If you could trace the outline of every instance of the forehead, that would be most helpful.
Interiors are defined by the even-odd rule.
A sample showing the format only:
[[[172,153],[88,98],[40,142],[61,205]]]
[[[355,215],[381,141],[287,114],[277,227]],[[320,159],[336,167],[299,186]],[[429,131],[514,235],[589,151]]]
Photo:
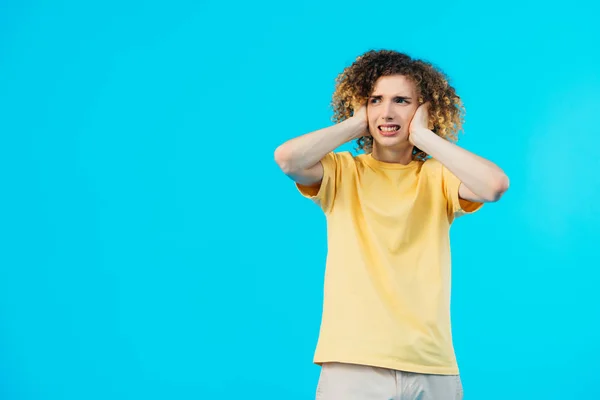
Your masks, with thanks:
[[[412,80],[404,75],[393,75],[391,76],[384,76],[379,78],[375,83],[372,94],[381,95],[396,95],[400,94],[408,96],[416,94],[416,86]]]

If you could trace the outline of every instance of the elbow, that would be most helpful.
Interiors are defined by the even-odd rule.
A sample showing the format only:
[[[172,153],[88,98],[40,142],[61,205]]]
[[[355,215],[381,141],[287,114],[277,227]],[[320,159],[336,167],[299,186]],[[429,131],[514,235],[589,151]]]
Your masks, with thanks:
[[[502,175],[494,179],[493,188],[488,199],[486,199],[490,202],[496,202],[500,200],[500,199],[508,189],[510,185],[509,179],[506,174],[502,174]]]
[[[274,159],[279,168],[285,173],[288,173],[290,170],[289,153],[286,149],[284,145],[280,145],[275,149],[274,154]]]

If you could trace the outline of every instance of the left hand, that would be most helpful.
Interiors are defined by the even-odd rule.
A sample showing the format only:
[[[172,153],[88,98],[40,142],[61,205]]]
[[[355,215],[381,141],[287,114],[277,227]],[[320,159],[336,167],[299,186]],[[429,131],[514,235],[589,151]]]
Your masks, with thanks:
[[[429,113],[430,103],[428,102],[419,106],[414,114],[409,126],[409,141],[414,132],[421,130],[427,130],[431,129],[429,122]]]

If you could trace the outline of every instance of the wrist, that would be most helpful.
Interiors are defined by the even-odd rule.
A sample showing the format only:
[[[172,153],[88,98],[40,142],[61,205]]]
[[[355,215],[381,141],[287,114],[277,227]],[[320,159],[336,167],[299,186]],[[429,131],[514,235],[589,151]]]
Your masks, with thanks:
[[[340,123],[343,124],[346,132],[347,132],[350,140],[358,138],[367,134],[367,124],[361,119],[355,117],[351,117]]]
[[[423,150],[426,145],[427,138],[431,136],[436,134],[430,130],[425,128],[421,128],[410,132],[409,141],[415,146]]]

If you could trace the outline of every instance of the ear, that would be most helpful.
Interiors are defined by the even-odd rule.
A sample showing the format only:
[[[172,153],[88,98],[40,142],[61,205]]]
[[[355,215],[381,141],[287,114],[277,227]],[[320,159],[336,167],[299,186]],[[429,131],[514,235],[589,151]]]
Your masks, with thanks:
[[[427,116],[427,128],[435,132],[435,124],[434,124],[432,116],[430,112],[431,108],[431,102],[427,102],[422,105]]]

